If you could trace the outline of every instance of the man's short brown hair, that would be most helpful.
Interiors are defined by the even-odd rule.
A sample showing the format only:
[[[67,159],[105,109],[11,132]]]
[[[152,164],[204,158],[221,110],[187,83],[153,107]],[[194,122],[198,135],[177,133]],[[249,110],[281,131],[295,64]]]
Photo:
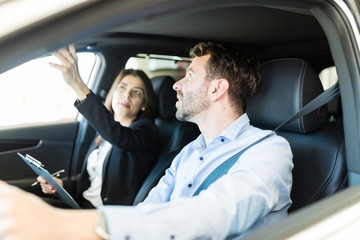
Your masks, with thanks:
[[[235,110],[240,113],[244,113],[246,110],[246,106],[248,101],[256,92],[260,83],[259,62],[253,58],[232,47],[225,47],[225,45],[217,43],[206,42],[200,42],[195,47],[190,50],[190,57],[199,57],[210,54],[210,58],[206,66],[207,80],[218,79],[223,78],[228,80],[229,84],[229,91],[228,89],[229,98]]]

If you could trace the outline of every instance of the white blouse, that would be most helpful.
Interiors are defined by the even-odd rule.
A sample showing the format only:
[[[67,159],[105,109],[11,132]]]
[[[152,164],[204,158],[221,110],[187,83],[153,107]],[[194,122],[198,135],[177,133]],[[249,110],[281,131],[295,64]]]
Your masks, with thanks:
[[[89,156],[87,162],[87,170],[89,175],[89,179],[91,183],[90,187],[85,191],[83,193],[83,197],[87,200],[91,202],[93,206],[97,208],[104,205],[103,204],[101,197],[102,178],[103,168],[104,161],[107,155],[112,149],[112,145],[107,141],[103,140],[100,144],[98,148],[92,151]]]

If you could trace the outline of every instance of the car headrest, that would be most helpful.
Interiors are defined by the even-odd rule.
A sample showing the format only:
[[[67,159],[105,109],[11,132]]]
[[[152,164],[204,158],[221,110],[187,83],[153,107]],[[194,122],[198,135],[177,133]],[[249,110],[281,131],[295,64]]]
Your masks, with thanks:
[[[151,79],[154,91],[157,97],[158,105],[158,117],[163,118],[167,118],[174,117],[176,112],[175,104],[177,100],[176,93],[176,92],[173,88],[173,83],[174,85],[175,81],[172,77],[168,76],[159,76]]]
[[[266,62],[260,66],[261,81],[258,92],[250,99],[247,107],[247,111],[252,125],[266,129],[273,129],[289,118],[310,101],[323,92],[323,87],[316,71],[306,62],[300,59],[291,58],[285,59],[274,60]],[[328,115],[326,105],[308,114],[297,119],[280,129],[281,130],[299,133],[307,133],[323,127],[328,121]]]

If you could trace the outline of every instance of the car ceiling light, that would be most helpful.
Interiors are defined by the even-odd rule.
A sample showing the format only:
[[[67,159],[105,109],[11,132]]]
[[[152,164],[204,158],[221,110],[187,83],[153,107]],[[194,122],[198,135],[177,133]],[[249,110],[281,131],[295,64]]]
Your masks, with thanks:
[[[166,60],[183,61],[187,62],[191,62],[192,60],[192,58],[188,57],[183,57],[175,56],[165,55],[151,54],[139,53],[135,56],[139,58],[152,59],[157,59],[162,60],[160,59]]]

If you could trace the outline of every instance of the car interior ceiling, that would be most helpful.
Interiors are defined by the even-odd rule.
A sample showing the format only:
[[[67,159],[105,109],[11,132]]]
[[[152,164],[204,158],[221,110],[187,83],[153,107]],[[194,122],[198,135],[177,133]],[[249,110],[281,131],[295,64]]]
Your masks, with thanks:
[[[101,88],[97,89],[97,94],[102,89],[108,89],[121,66],[125,66],[127,59],[139,53],[163,54],[187,57],[189,49],[200,41],[219,41],[233,45],[250,53],[257,57],[261,63],[274,59],[285,58],[297,58],[307,61],[318,73],[325,68],[334,65],[327,39],[320,25],[314,17],[308,14],[263,7],[230,7],[225,5],[221,10],[209,7],[200,8],[163,15],[159,17],[151,17],[111,29],[75,43],[80,51],[97,51],[104,55],[107,62],[107,68],[104,73]],[[299,203],[295,205],[294,210],[321,198],[332,194],[346,185],[346,168],[345,159],[324,155],[329,157],[331,163],[320,157],[318,162],[320,169],[322,164],[328,164],[324,179],[321,179],[316,189],[311,191],[312,196],[306,196],[302,193],[313,183],[311,179],[306,180],[302,187],[299,179],[294,180],[297,190],[292,194],[299,199]],[[311,141],[318,141],[317,133],[303,134],[298,133],[294,134],[285,131],[280,134],[284,136],[293,144],[295,149],[296,161],[300,161],[302,149],[310,147],[300,144],[305,139],[312,139]],[[159,171],[170,164],[160,161],[161,166],[156,166],[135,200],[135,204],[142,200],[146,195],[150,187],[154,185],[160,176]],[[340,133],[334,133],[332,137],[336,143],[334,149],[340,149],[344,152],[342,135],[340,127]],[[325,180],[338,162],[339,160],[342,166],[335,179]],[[299,177],[306,172],[312,165],[306,162],[295,176]],[[331,108],[333,112],[329,112],[339,117],[341,108]],[[174,152],[168,151],[165,155],[169,156]],[[236,23],[236,30],[232,23]],[[321,152],[316,155],[321,157]]]
[[[160,17],[150,17],[117,27],[95,35],[91,38],[78,42],[86,46],[90,45],[101,51],[106,51],[106,49],[119,48],[120,53],[128,52],[134,54],[142,52],[188,56],[188,50],[196,43],[200,41],[219,41],[234,45],[254,55],[262,62],[276,58],[289,57],[297,57],[308,61],[318,71],[328,66],[333,65],[327,40],[323,30],[317,20],[311,15],[277,9],[261,7],[234,7],[225,5],[222,9],[209,7],[199,8],[161,15]],[[233,28],[236,22],[236,29]]]

